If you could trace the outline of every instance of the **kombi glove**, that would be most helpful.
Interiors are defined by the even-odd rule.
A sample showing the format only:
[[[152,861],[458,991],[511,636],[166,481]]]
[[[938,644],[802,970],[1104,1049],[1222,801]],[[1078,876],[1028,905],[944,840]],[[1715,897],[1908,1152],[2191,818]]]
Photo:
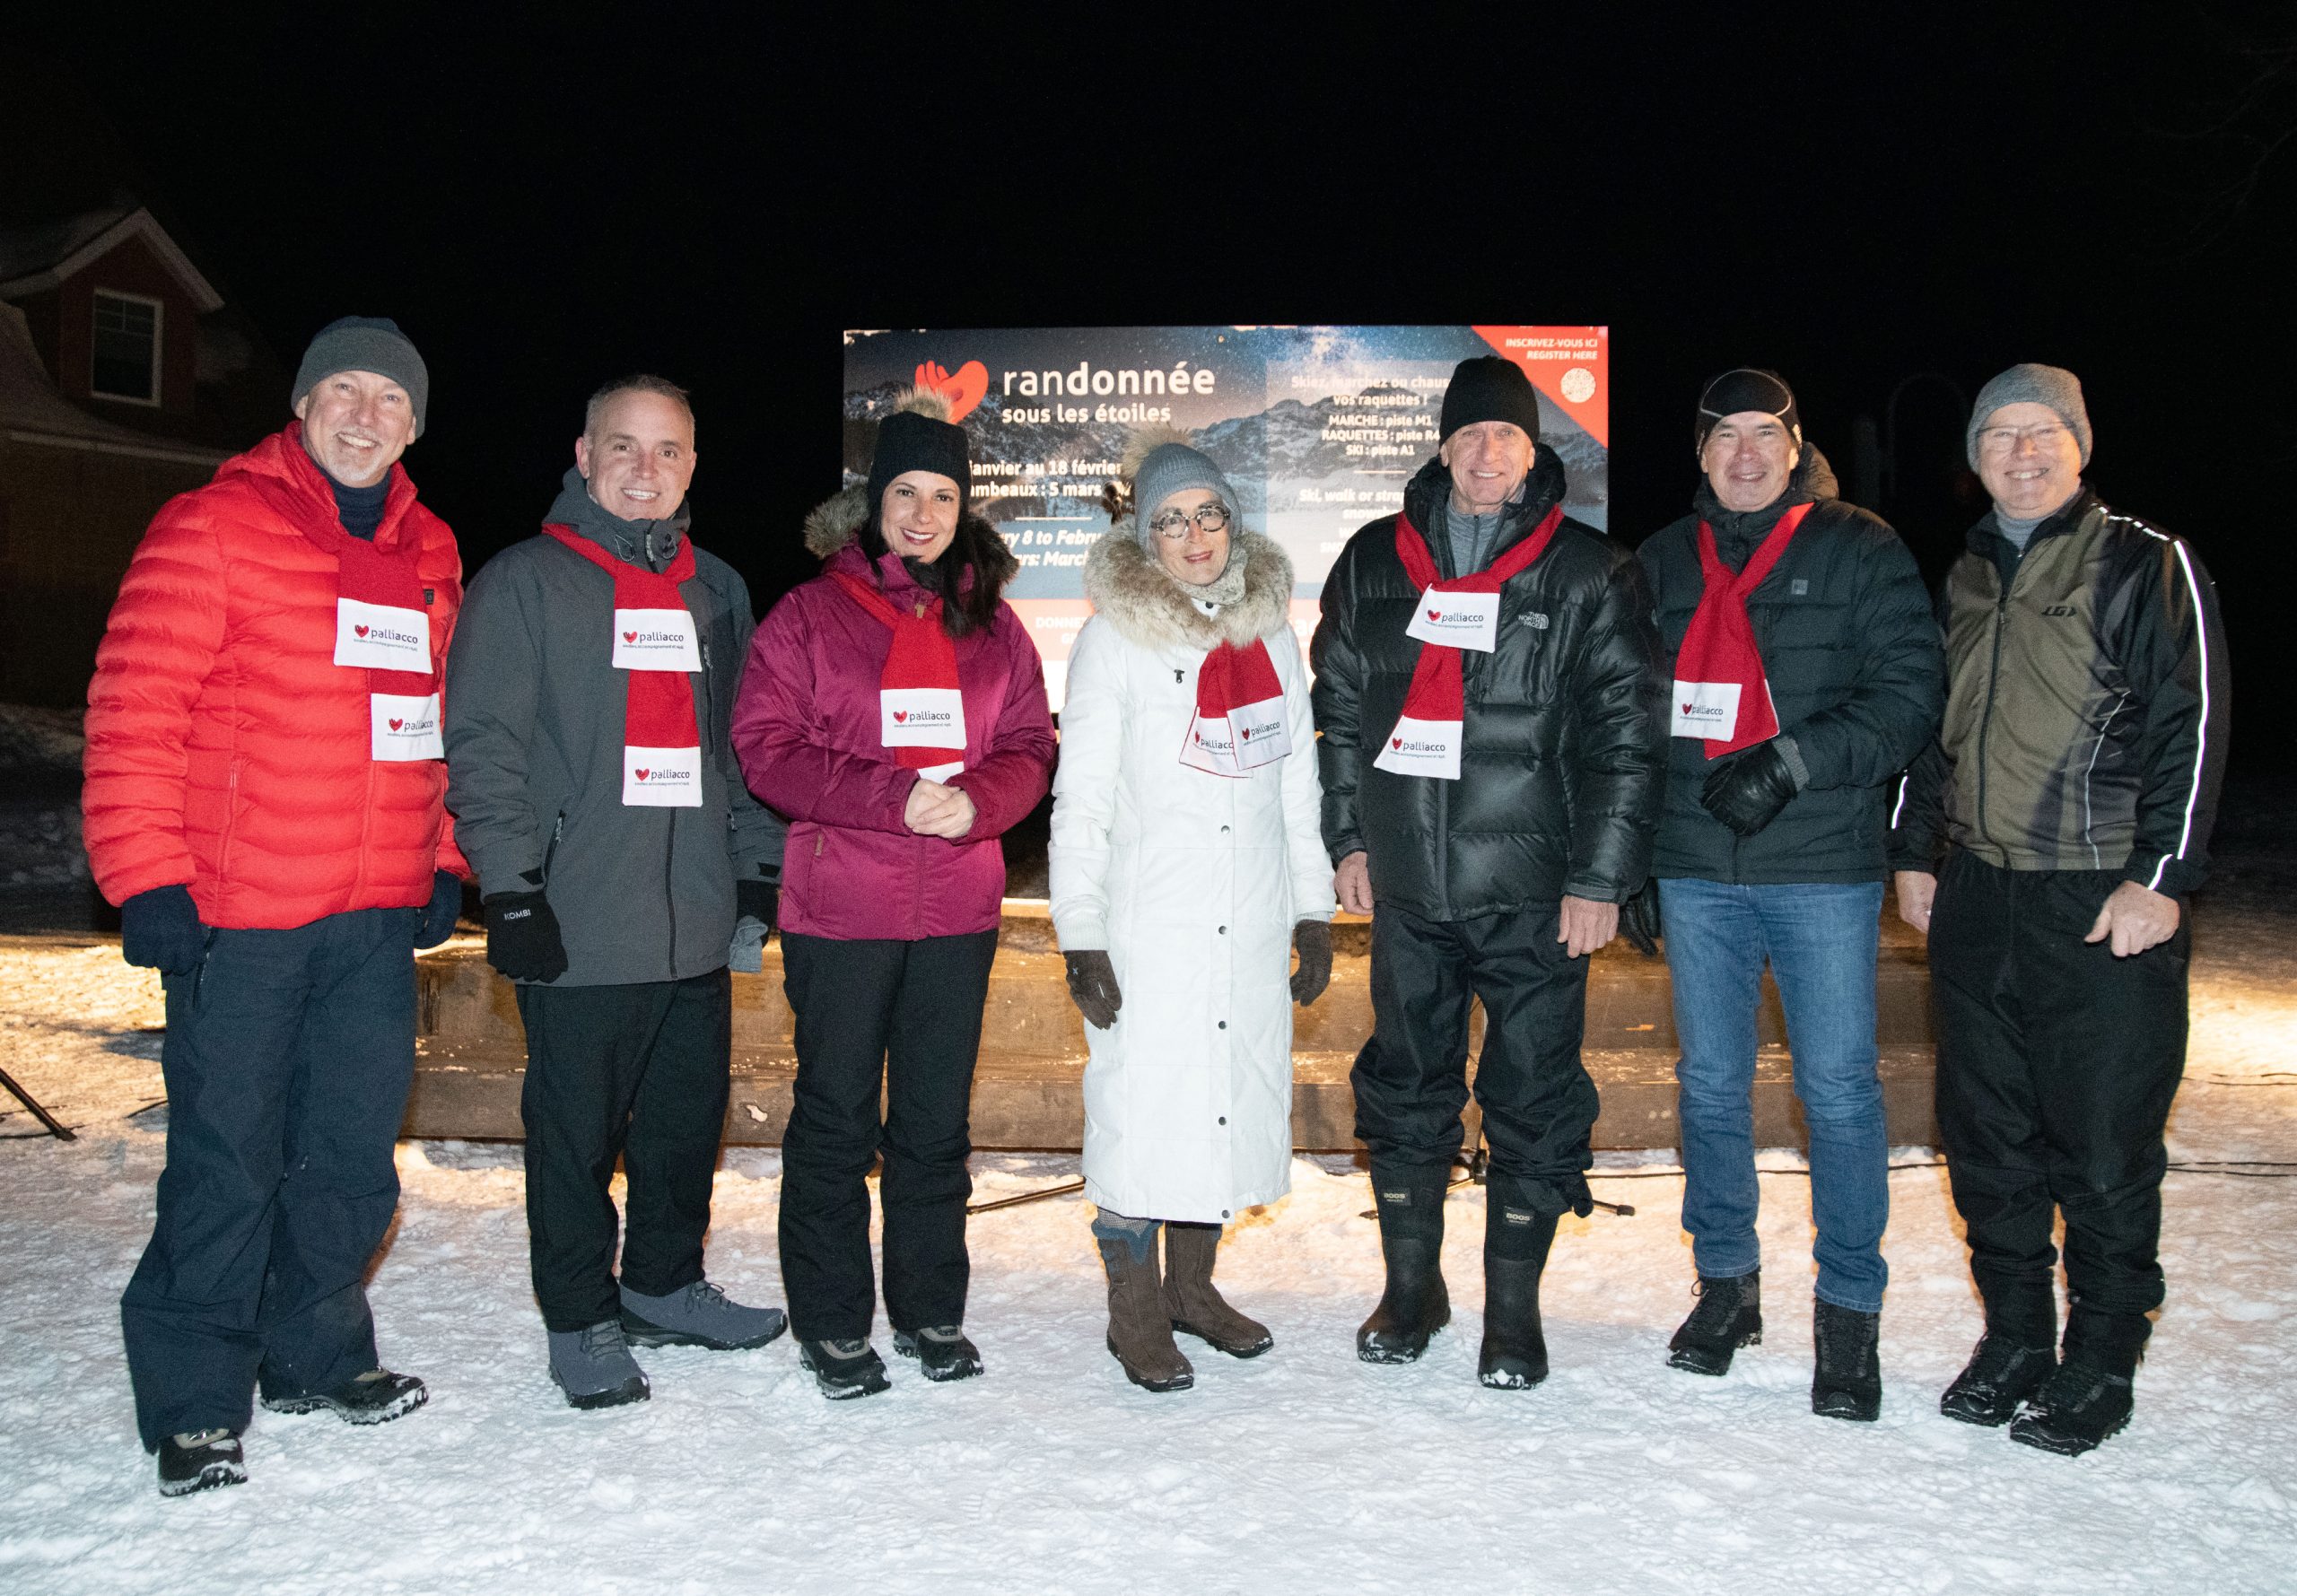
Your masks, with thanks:
[[[1083,1017],[1096,1028],[1106,1030],[1113,1026],[1122,1000],[1110,956],[1105,949],[1069,951],[1063,955],[1070,992]]]
[[[511,980],[548,982],[564,973],[569,966],[558,922],[542,890],[493,894],[482,900],[487,932],[488,964]]]

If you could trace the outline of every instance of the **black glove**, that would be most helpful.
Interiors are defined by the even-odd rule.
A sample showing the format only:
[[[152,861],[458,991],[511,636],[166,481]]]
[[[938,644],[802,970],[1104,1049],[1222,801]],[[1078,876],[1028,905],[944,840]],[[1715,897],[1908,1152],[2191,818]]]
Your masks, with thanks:
[[[1090,949],[1064,953],[1068,986],[1079,1012],[1089,1024],[1102,1030],[1112,1028],[1122,1001],[1112,963],[1105,950]]]
[[[1299,955],[1298,966],[1289,980],[1292,1000],[1304,1007],[1312,1004],[1328,987],[1332,972],[1333,956],[1331,922],[1306,918],[1296,924],[1292,938]]]
[[[487,931],[487,958],[491,965],[510,979],[548,982],[565,972],[569,965],[557,921],[543,891],[537,891],[493,894],[481,900]]]
[[[1646,878],[1641,888],[1622,905],[1619,922],[1620,935],[1646,957],[1656,955],[1663,931],[1659,894],[1655,878]]]
[[[1773,743],[1766,742],[1718,766],[1707,774],[1701,791],[1702,807],[1742,839],[1752,837],[1768,826],[1799,790],[1786,762]]]
[[[150,889],[129,898],[121,907],[122,954],[127,964],[155,969],[164,973],[185,974],[197,966],[204,950],[205,930],[187,885],[177,885]]]
[[[439,946],[453,934],[461,910],[463,885],[461,878],[450,871],[440,870],[435,873],[433,893],[429,903],[423,911],[414,946],[418,950]]]

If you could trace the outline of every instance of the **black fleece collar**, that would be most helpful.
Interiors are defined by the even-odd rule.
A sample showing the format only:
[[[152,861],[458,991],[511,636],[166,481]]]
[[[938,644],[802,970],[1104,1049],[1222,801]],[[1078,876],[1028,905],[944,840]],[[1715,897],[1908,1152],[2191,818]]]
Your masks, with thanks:
[[[624,520],[602,509],[589,494],[587,483],[577,468],[570,467],[563,479],[562,487],[545,519],[545,523],[568,525],[623,561],[659,573],[673,560],[690,523],[690,501],[683,501],[670,517],[651,520]]]

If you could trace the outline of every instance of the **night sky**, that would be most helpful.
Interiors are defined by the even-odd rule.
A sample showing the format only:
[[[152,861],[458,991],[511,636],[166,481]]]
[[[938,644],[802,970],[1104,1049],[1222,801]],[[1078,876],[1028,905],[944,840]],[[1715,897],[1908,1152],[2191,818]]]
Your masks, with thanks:
[[[135,186],[290,367],[314,327],[345,311],[397,317],[432,367],[431,427],[406,463],[476,564],[535,526],[567,463],[584,396],[605,377],[651,368],[692,387],[700,420],[694,534],[747,573],[761,606],[808,571],[798,522],[837,482],[843,327],[1258,323],[1606,323],[1612,329],[1612,529],[1631,541],[1681,512],[1694,482],[1690,423],[1703,379],[1735,363],[1774,365],[1796,387],[1806,429],[1849,480],[1852,418],[1897,406],[1898,469],[1881,506],[1935,572],[1980,507],[1961,471],[1961,393],[2018,359],[2068,364],[2084,379],[2099,442],[2091,478],[2111,501],[2190,536],[2222,583],[2250,705],[2296,570],[2288,504],[2297,440],[2297,24],[2288,5],[2176,4],[1860,7],[1886,20],[1815,23],[1804,7],[1650,7],[1634,30],[1592,29],[1559,8],[1394,9],[1390,27],[1333,26],[1324,8],[1266,22],[1240,8],[1073,8],[1036,25],[991,25],[986,7],[832,5],[805,28],[696,22],[701,7],[388,9],[351,28],[307,5],[259,22],[125,23],[101,5],[59,8],[28,39],[117,131]],[[2242,764],[2288,763],[2271,720],[2249,713],[2236,744]]]

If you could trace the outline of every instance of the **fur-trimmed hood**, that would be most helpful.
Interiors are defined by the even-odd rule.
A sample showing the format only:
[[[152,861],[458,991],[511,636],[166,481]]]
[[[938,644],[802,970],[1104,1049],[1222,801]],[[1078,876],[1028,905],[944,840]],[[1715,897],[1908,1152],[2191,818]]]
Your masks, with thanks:
[[[869,513],[868,491],[862,484],[847,487],[814,509],[807,517],[802,529],[808,551],[825,561],[855,541]],[[1019,563],[991,523],[968,513],[963,521],[979,531],[981,546],[992,552],[988,574],[1000,592],[1019,570]]]
[[[1264,536],[1239,528],[1234,535],[1234,550],[1245,558],[1245,597],[1209,616],[1189,599],[1186,590],[1140,547],[1127,517],[1096,542],[1087,557],[1082,581],[1087,597],[1129,641],[1151,649],[1175,648],[1207,650],[1224,641],[1239,646],[1271,632],[1286,622],[1294,583],[1293,566],[1281,546]]]

